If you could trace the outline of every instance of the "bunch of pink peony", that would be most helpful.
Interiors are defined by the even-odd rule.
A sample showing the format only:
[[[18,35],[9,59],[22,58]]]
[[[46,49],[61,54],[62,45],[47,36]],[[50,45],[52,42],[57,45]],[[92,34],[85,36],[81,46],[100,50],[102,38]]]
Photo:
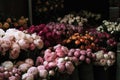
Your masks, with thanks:
[[[93,34],[95,37],[95,44],[98,44],[101,50],[110,51],[108,50],[112,51],[116,51],[117,43],[115,39],[116,38],[111,35],[105,32],[96,32]]]
[[[23,77],[27,78],[28,74],[29,76],[31,72],[35,72],[35,74],[31,74],[35,77],[34,78],[46,79],[50,79],[49,78],[57,76],[59,74],[66,74],[71,75],[73,72],[75,68],[75,66],[78,66],[81,62],[85,62],[89,64],[91,61],[91,60],[95,58],[95,56],[91,51],[91,49],[84,50],[76,49],[70,49],[70,50],[66,47],[59,44],[51,48],[49,48],[44,51],[44,55],[43,58],[39,56],[38,58],[37,56],[36,65],[38,67],[32,67],[28,69],[27,73],[26,73],[21,77],[25,78]]]
[[[115,53],[112,51],[105,52],[101,50],[101,51],[96,52],[95,55],[96,55],[96,59],[94,63],[96,65],[98,65],[106,67],[112,66],[115,62]]]
[[[5,61],[5,63],[4,61],[0,67],[0,80],[20,80],[21,78],[21,70],[13,66],[13,63],[10,61]]]
[[[9,53],[9,58],[13,59],[17,59],[19,57],[21,50],[26,51],[31,50],[29,51],[33,51],[37,48],[38,49],[42,49],[44,44],[40,36],[36,35],[35,33],[31,34],[28,34],[23,32],[16,29],[12,29],[13,28],[6,30],[6,31],[0,38],[0,49],[1,55],[5,55],[5,54]]]

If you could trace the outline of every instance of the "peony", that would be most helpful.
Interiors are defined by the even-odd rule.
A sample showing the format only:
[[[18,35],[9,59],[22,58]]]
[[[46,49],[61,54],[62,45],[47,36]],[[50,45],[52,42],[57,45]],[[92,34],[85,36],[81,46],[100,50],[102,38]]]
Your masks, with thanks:
[[[56,62],[49,62],[48,64],[49,68],[53,68],[56,67],[57,63],[56,65]]]
[[[35,38],[34,43],[37,47],[39,49],[43,48],[44,44],[42,40],[40,39],[36,39]]]
[[[57,65],[59,73],[60,72],[64,72],[65,70],[65,63],[58,63]]]
[[[50,69],[49,74],[50,76],[54,76],[55,75],[55,71],[51,70]]]
[[[45,66],[43,65],[41,65],[36,68],[39,70],[44,70],[45,68]]]
[[[36,62],[37,67],[38,65],[43,64],[43,58],[39,56],[38,58],[37,56]]]
[[[27,73],[31,74],[35,75],[34,76],[38,74],[38,70],[37,67],[30,67],[27,72]]]
[[[8,70],[13,68],[13,63],[10,61],[6,61],[2,63],[2,66]]]
[[[46,78],[48,74],[47,70],[38,70],[39,72],[39,76],[43,78]]]
[[[55,52],[50,52],[52,53],[47,52],[46,54],[45,52],[44,59],[49,62],[51,61],[54,61],[55,60],[57,56]]]
[[[9,76],[9,80],[20,80],[15,77],[16,76],[11,76],[10,78]]]
[[[22,75],[22,80],[34,80],[34,78],[33,74],[26,73]]]
[[[101,59],[100,61],[100,65],[105,66],[107,64],[107,60],[105,59]]]
[[[32,59],[28,58],[25,60],[25,64],[26,63],[32,66],[34,65],[34,61]]]
[[[69,74],[73,74],[71,73],[73,72],[75,68],[72,62],[71,61],[67,61],[65,65],[66,69],[67,69],[67,73]]]
[[[16,40],[25,39],[25,33],[22,32],[22,31],[19,31],[15,32],[14,36]]]
[[[18,40],[17,42],[19,45],[21,49],[25,50],[29,48],[29,44],[27,40],[23,39]]]
[[[24,63],[22,64],[17,68],[19,69],[23,72],[25,72],[32,66],[26,63]]]

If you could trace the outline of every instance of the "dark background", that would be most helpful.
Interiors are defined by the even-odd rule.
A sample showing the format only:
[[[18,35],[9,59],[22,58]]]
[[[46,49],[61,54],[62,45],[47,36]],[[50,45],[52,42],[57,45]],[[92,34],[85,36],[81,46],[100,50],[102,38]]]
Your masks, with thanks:
[[[53,11],[46,14],[45,15],[48,18],[44,19],[44,16],[42,18],[41,15],[36,15],[35,10],[34,12],[35,5],[36,7],[35,2],[37,0],[32,0],[33,18],[33,24],[39,24],[40,22],[41,21],[46,22],[51,18],[56,15],[61,16],[65,15],[66,14],[67,14],[72,11],[79,12],[81,10],[87,10],[92,12],[99,13],[101,14],[103,19],[108,19],[109,17],[109,0],[64,0],[64,9],[60,10]],[[5,15],[5,17],[8,16],[18,17],[22,16],[29,17],[28,8],[28,0],[0,0],[0,15]]]

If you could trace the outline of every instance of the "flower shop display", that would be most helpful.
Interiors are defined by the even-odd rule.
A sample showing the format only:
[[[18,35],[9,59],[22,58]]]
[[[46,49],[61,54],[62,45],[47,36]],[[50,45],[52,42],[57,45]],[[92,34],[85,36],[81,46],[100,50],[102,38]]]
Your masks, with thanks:
[[[101,32],[106,32],[114,36],[117,41],[119,41],[120,27],[120,23],[116,22],[106,21],[108,20],[103,20],[102,24],[96,28],[98,29],[97,30]]]
[[[26,18],[23,16],[22,15],[19,19],[13,18],[7,18],[4,20],[5,19],[1,20],[0,21],[0,28],[4,29],[5,30],[9,29],[10,28],[18,28],[16,29],[23,28],[27,28],[28,26],[28,18]]]

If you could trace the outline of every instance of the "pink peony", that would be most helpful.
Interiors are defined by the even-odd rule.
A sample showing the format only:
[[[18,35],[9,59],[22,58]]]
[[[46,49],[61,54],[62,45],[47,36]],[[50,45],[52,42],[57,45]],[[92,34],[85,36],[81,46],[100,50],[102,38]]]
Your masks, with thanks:
[[[24,63],[22,64],[17,68],[19,69],[23,72],[25,72],[32,66],[26,63]]]
[[[66,69],[67,69],[67,73],[69,74],[73,74],[71,73],[73,72],[75,68],[72,62],[71,61],[67,61],[65,65]]]
[[[49,62],[48,64],[49,68],[55,68],[57,64],[55,63],[57,62]]]
[[[85,55],[86,55],[86,51],[84,50],[82,50],[81,49],[80,54]]]
[[[85,60],[85,56],[83,55],[82,54],[79,58],[80,61],[84,61]]]
[[[35,75],[34,76],[38,74],[38,70],[37,67],[30,67],[27,72],[27,73],[31,74]]]
[[[85,59],[86,63],[88,63],[88,64],[92,61],[88,58]]]
[[[80,56],[80,52],[79,51],[75,51],[74,54],[75,57],[79,57]]]
[[[27,40],[23,39],[20,39],[18,42],[19,45],[21,49],[25,50],[29,48],[29,44]]]
[[[107,64],[107,60],[105,59],[101,59],[100,61],[100,65],[105,66]]]
[[[36,63],[37,66],[43,64],[43,58],[39,56],[38,58],[37,56]]]
[[[22,80],[34,80],[34,78],[33,74],[26,73],[22,75]]]
[[[59,73],[60,72],[64,72],[65,70],[65,63],[58,63],[57,65]]]
[[[50,52],[52,53],[47,52],[46,54],[45,52],[44,59],[49,62],[51,61],[54,61],[55,60],[57,56],[55,52]]]
[[[10,78],[9,76],[9,80],[20,80],[15,77],[16,76],[11,76]]]
[[[34,43],[37,47],[38,49],[42,49],[44,45],[43,41],[40,39],[36,39],[35,38]]]
[[[34,63],[33,59],[28,58],[25,60],[25,64],[26,63],[32,66],[34,65]]]
[[[44,70],[45,68],[45,66],[43,65],[41,65],[36,68],[39,70]]]

